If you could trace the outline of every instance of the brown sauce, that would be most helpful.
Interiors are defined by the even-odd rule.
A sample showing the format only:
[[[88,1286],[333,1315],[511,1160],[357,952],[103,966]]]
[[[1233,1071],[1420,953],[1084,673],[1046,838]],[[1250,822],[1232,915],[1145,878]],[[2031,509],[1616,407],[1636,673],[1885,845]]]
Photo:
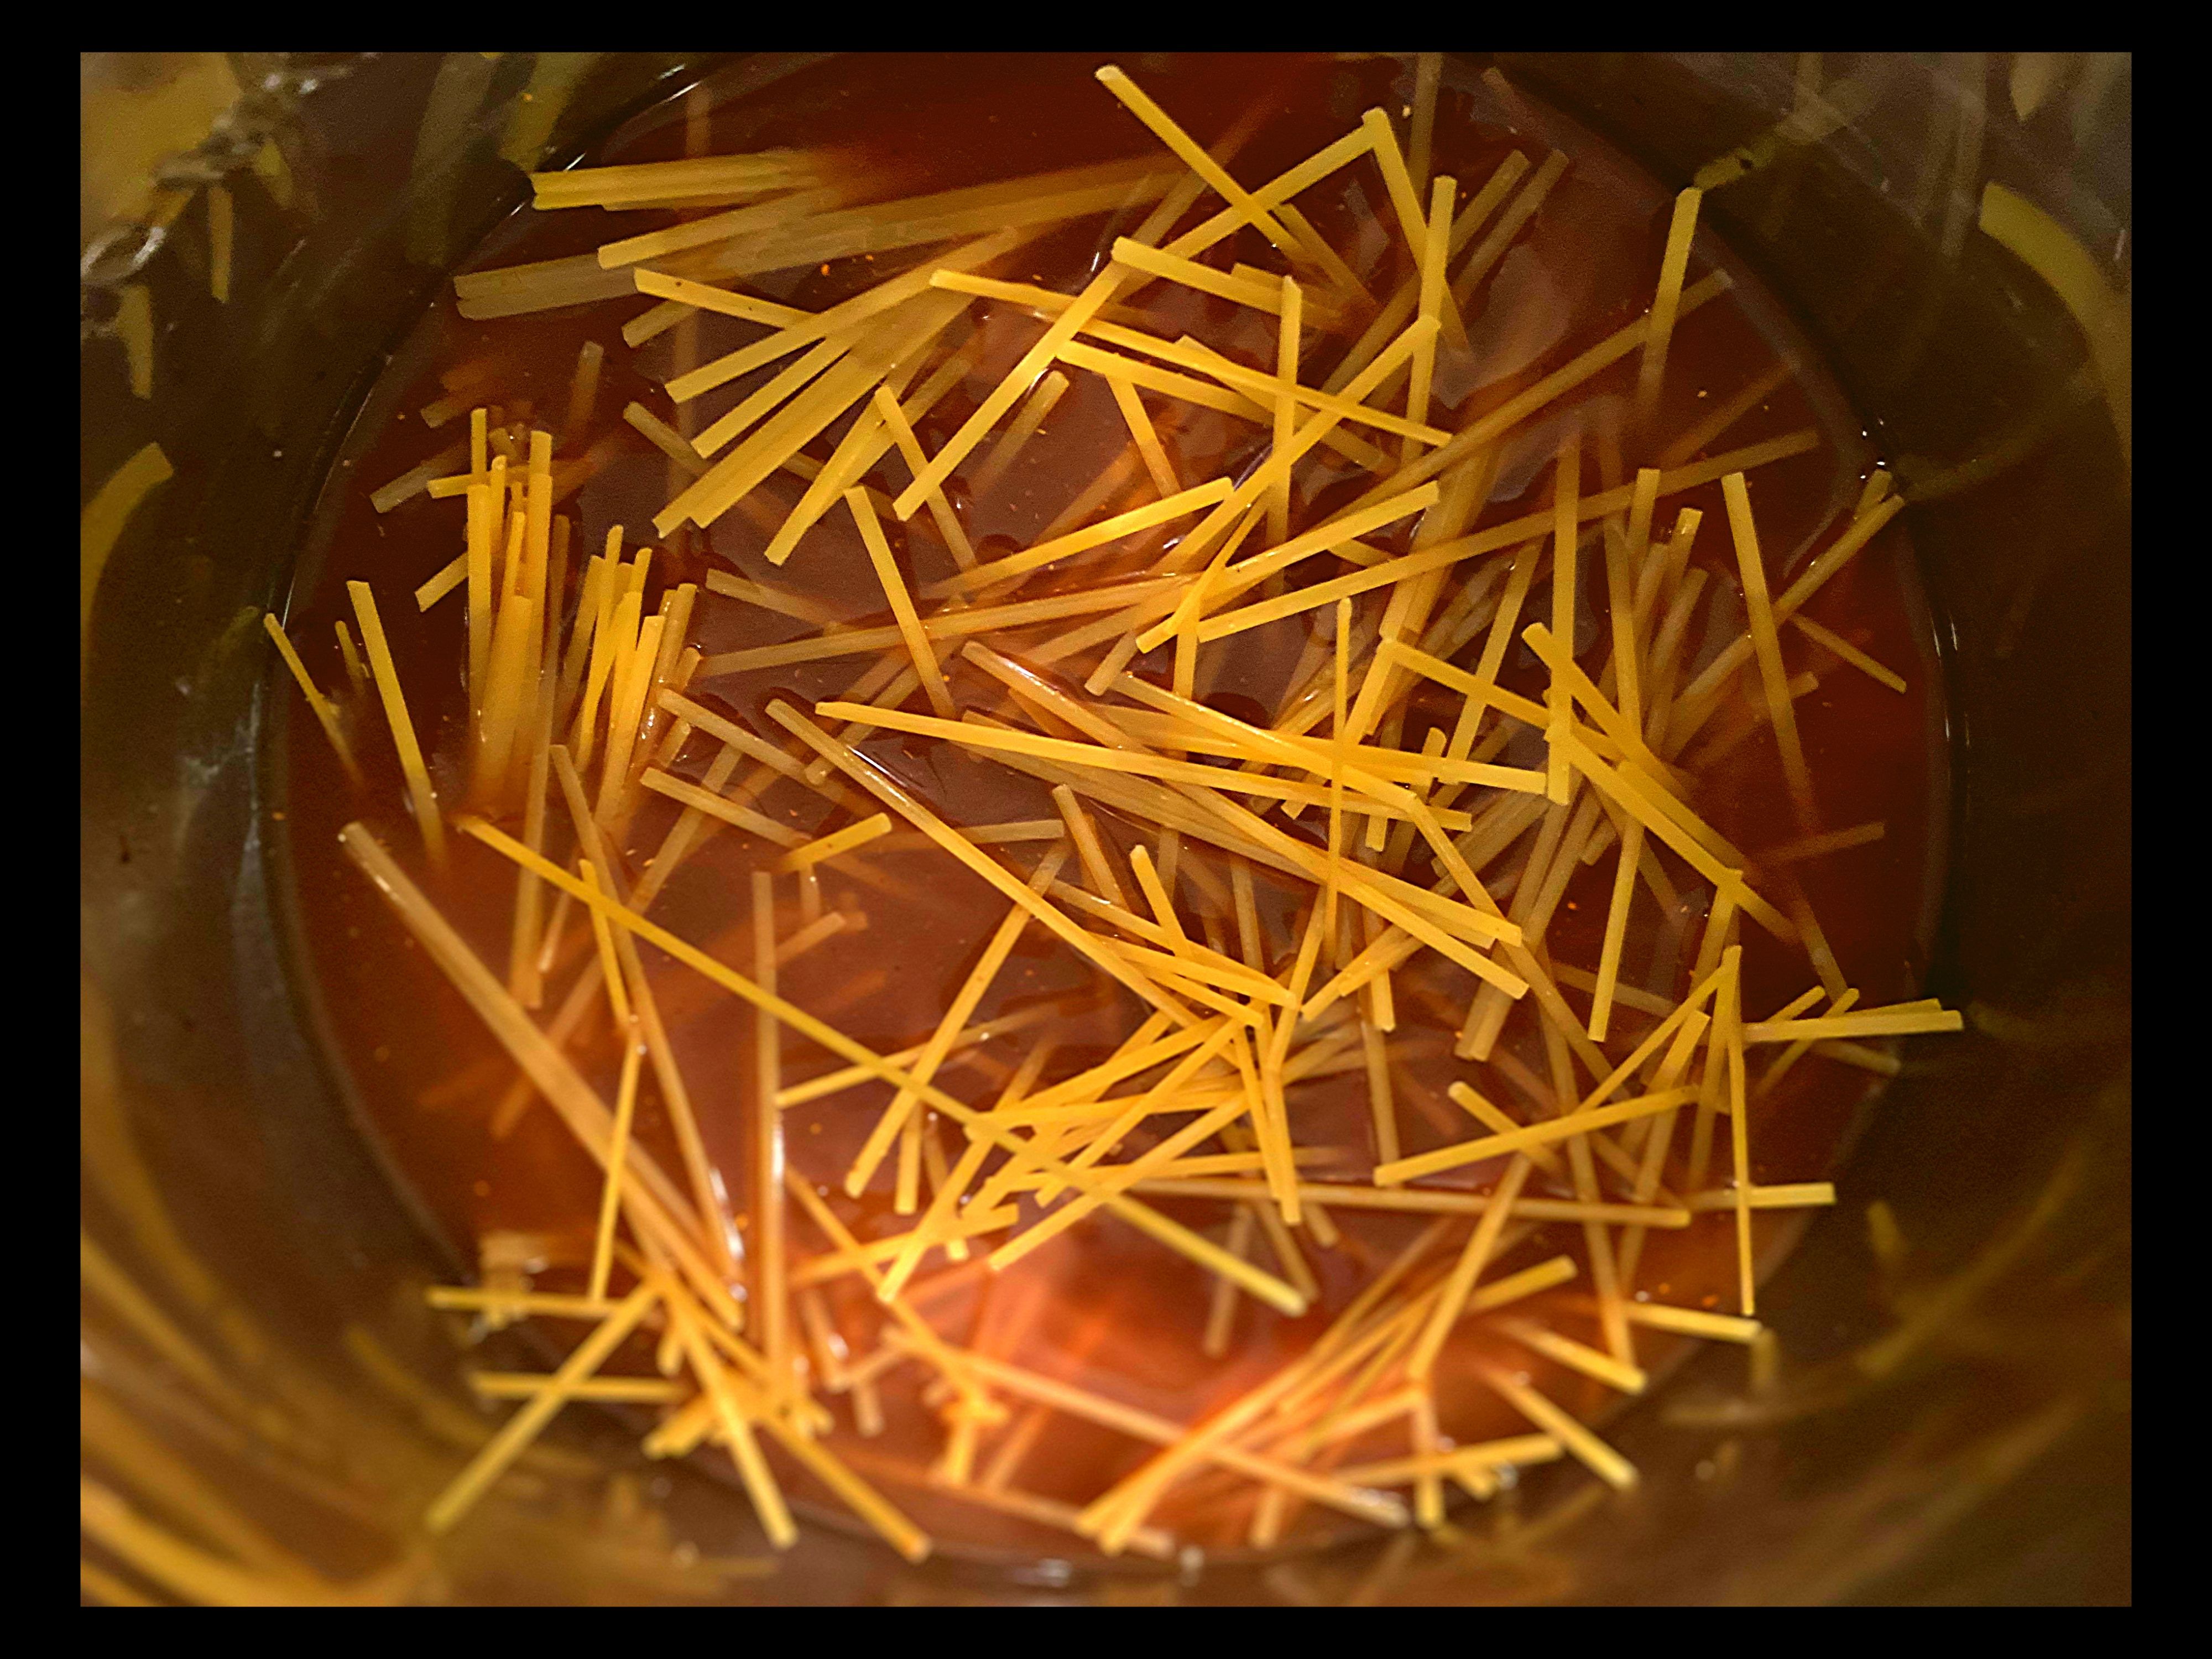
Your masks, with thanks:
[[[325,683],[349,578],[372,581],[441,793],[459,779],[465,622],[459,597],[418,616],[410,593],[460,548],[461,503],[417,498],[380,517],[368,492],[454,441],[465,421],[428,433],[416,411],[441,395],[439,370],[489,358],[501,403],[531,398],[538,424],[557,422],[580,343],[608,348],[592,437],[599,470],[560,509],[575,520],[570,585],[613,523],[656,550],[650,595],[717,568],[788,587],[870,623],[889,619],[849,519],[826,517],[780,572],[759,557],[774,518],[732,510],[709,529],[653,541],[649,521],[671,495],[669,463],[616,418],[629,400],[668,416],[663,378],[756,337],[757,327],[706,315],[632,353],[616,332],[642,300],[471,324],[442,300],[395,356],[332,478],[284,621]],[[390,744],[370,708],[357,721],[371,787],[356,797],[311,720],[291,720],[285,830],[311,977],[342,1069],[392,1170],[469,1270],[487,1232],[541,1235],[558,1265],[540,1285],[567,1288],[588,1250],[600,1176],[541,1103],[499,1138],[490,1120],[514,1074],[489,1036],[337,848],[337,830],[356,816],[422,875]],[[1830,659],[1796,711],[1826,828],[1884,821],[1881,842],[1794,866],[1848,979],[1871,1005],[1916,995],[1943,835],[1942,688],[1907,543],[1894,526],[1820,595],[1809,614],[1907,678],[1901,696]],[[1309,1250],[1323,1295],[1295,1322],[1244,1302],[1224,1359],[1200,1354],[1210,1278],[1125,1227],[1086,1223],[998,1279],[970,1270],[923,1304],[946,1336],[1183,1423],[1196,1420],[1300,1352],[1417,1229],[1417,1218],[1344,1210],[1341,1249]],[[1510,112],[1486,86],[1449,70],[1436,123],[1434,170],[1457,177],[1462,204],[1516,145],[1534,162],[1557,145],[1573,165],[1468,311],[1474,360],[1444,360],[1431,420],[1456,429],[1644,309],[1666,231],[1668,194],[1631,161],[1526,98]],[[1092,59],[973,56],[835,60],[712,111],[711,152],[837,145],[886,176],[885,198],[1148,152],[1151,140],[1091,80]],[[1691,270],[1729,269],[1735,289],[1680,324],[1656,431],[1672,435],[1786,356],[1798,373],[1708,449],[1818,427],[1820,449],[1759,470],[1751,484],[1777,592],[1844,521],[1875,452],[1781,308],[1706,231]],[[931,848],[866,853],[881,886],[824,867],[824,902],[866,910],[868,925],[788,964],[781,989],[880,1052],[921,1041],[1006,911],[1004,900]],[[1269,177],[1411,94],[1407,63],[1271,57],[1124,60],[1160,102],[1208,144],[1256,104],[1266,116],[1231,166],[1248,182]],[[1063,1012],[945,1070],[945,1087],[984,1104],[1038,1035],[1057,1043],[1039,1087],[1097,1060],[1135,1024],[1134,1001],[1033,927],[975,1017],[1059,999]],[[1547,1111],[1509,1071],[1451,1057],[1473,978],[1427,952],[1396,975],[1399,1119],[1409,1154],[1468,1134],[1444,1089],[1462,1077],[1521,1116]],[[1025,546],[1127,443],[1104,382],[1071,372],[1072,387],[1008,477],[980,499],[953,490],[983,558]],[[743,1237],[754,1018],[744,1005],[647,951],[664,1014]],[[1753,1178],[1765,1184],[1830,1175],[1875,1079],[1848,1066],[1808,1060],[1755,1118]],[[955,824],[1054,816],[1043,784],[949,746],[879,732],[863,747]],[[750,973],[750,873],[775,849],[727,830],[695,853],[655,906],[654,918]],[[836,1186],[889,1091],[870,1085],[787,1113],[788,1156],[863,1238],[912,1224],[889,1213],[890,1160],[858,1204]],[[1467,1321],[1438,1375],[1442,1420],[1458,1443],[1524,1430],[1465,1364],[1492,1349],[1578,1415],[1601,1417],[1615,1396],[1489,1334]],[[1514,434],[1480,526],[1545,507],[1563,418],[1599,431],[1633,386],[1633,355]],[[1762,729],[1700,780],[1693,805],[1753,854],[1796,836],[1772,737]],[[1201,691],[1229,713],[1270,718],[1310,635],[1330,625],[1321,610],[1255,630],[1209,655]],[[1734,1310],[1734,1233],[1718,1216],[1649,1238],[1638,1289],[1676,1304]],[[1142,1462],[1151,1449],[1058,1417],[1018,1468],[1018,1486],[1079,1504]],[[514,872],[489,851],[460,838],[451,877],[426,889],[495,968],[504,969]],[[472,267],[562,256],[668,216],[521,210],[477,252]],[[695,681],[692,694],[774,738],[765,702],[839,696],[868,658]],[[1245,467],[1267,445],[1264,428],[1148,398],[1184,484]],[[1273,319],[1158,283],[1146,291],[1155,326],[1272,368]],[[899,1484],[884,1490],[946,1546],[1065,1555],[1079,1542]],[[1357,266],[1380,258],[1389,214],[1370,166],[1350,168],[1300,200],[1316,228]],[[1690,908],[1664,920],[1643,894],[1622,979],[1679,996],[1708,893],[1676,866]],[[1040,330],[1024,311],[978,301],[984,347],[975,368],[920,426],[925,448],[939,447]],[[1073,293],[1141,212],[1057,229],[996,273]],[[885,1374],[884,1437],[858,1442],[846,1398],[831,1396],[840,1443],[927,1463],[942,1433],[908,1365]],[[1364,1076],[1356,1068],[1299,1086],[1291,1105],[1299,1142],[1369,1147]],[[1545,943],[1554,962],[1595,968],[1613,872],[1609,853],[1574,877]],[[1705,512],[1695,562],[1711,574],[1717,644],[1743,626],[1721,492],[1711,485],[1662,503]],[[1249,1492],[1198,1480],[1156,1517],[1193,1542],[1233,1548],[1249,1523]],[[809,626],[702,592],[691,637],[708,654],[799,636]],[[908,252],[765,276],[746,289],[814,309],[912,262]],[[1802,951],[1745,928],[1745,1010],[1760,1018],[1814,982]],[[635,120],[592,158],[633,162],[685,153],[681,99]],[[890,530],[914,584],[954,569],[926,514]],[[823,1288],[855,1356],[873,1346],[879,1317],[851,1276]],[[1302,470],[1297,523],[1366,487],[1348,465]],[[1583,1279],[1516,1309],[1595,1342]],[[810,835],[850,821],[809,793],[779,786],[763,808]],[[1547,1063],[1531,1009],[1511,1018],[1499,1048],[1540,1083]],[[674,815],[650,796],[623,842],[633,878]],[[674,1170],[673,1136],[649,1080],[640,1099],[640,1140]],[[575,1058],[611,1099],[617,1048],[602,1017]],[[1516,1250],[1491,1276],[1580,1247],[1579,1229],[1556,1225]],[[1226,1202],[1159,1200],[1164,1212],[1218,1238]],[[1613,478],[1601,441],[1584,455],[1587,490],[1652,462],[1631,443]],[[1458,698],[1420,695],[1400,741],[1455,717]],[[787,1082],[838,1064],[794,1036],[783,1047]],[[1584,562],[1584,645],[1602,617],[1602,564]],[[1516,642],[1504,683],[1540,696],[1543,670]],[[1794,1236],[1788,1212],[1758,1216],[1763,1261]],[[1272,947],[1288,952],[1290,899],[1264,896]],[[1397,1425],[1360,1443],[1353,1460],[1403,1454]],[[1348,343],[1348,334],[1309,343],[1310,381]],[[1523,732],[1498,760],[1541,766],[1540,733]],[[955,674],[960,701],[998,709],[996,687]],[[702,423],[754,387],[761,374],[701,400]],[[1100,824],[1122,848],[1152,834],[1098,810]],[[1308,1508],[1290,1535],[1317,1539],[1341,1518]],[[803,486],[780,473],[755,498],[787,507]],[[1492,1163],[1435,1182],[1486,1189],[1503,1170]],[[1405,255],[1393,232],[1377,293],[1404,279]],[[675,769],[696,778],[716,747],[695,737]],[[572,949],[545,994],[550,1014],[584,954]],[[1245,231],[1234,256],[1273,269],[1265,243]],[[895,495],[908,476],[892,459],[870,479]],[[1624,1010],[1614,1033],[1632,1043],[1650,1018]],[[829,1248],[794,1214],[799,1256]],[[1226,875],[1226,860],[1189,840],[1183,853]],[[1651,1368],[1670,1344],[1645,1330],[1638,1351]],[[1315,581],[1342,568],[1323,557],[1297,575]],[[798,926],[787,879],[778,935]],[[1523,620],[1549,615],[1540,580]],[[1401,552],[1407,526],[1372,539]]]

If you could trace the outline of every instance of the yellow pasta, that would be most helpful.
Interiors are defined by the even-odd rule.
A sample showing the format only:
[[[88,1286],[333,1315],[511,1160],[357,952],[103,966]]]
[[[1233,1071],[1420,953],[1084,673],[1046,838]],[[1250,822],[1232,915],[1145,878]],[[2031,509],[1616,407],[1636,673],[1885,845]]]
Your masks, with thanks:
[[[1862,782],[1940,689],[1906,684],[1878,537],[1905,504],[1859,439],[1820,459],[1836,401],[1796,343],[1753,350],[1718,248],[1692,271],[1700,190],[1677,198],[1663,245],[1601,143],[1553,151],[1529,100],[1431,52],[1373,66],[1382,106],[1333,118],[1176,59],[1034,67],[1088,163],[1024,176],[1006,158],[1060,142],[1026,118],[962,128],[967,76],[933,59],[821,65],[767,104],[714,76],[607,155],[538,174],[496,266],[455,277],[465,349],[400,399],[329,556],[329,591],[287,599],[340,653],[320,687],[274,617],[258,619],[324,731],[289,752],[303,786],[361,790],[340,874],[382,896],[342,945],[473,1020],[408,1017],[422,1049],[355,1069],[372,1091],[405,1078],[394,1142],[477,1226],[473,1279],[423,1297],[457,1337],[532,1323],[545,1364],[460,1373],[500,1426],[473,1433],[426,1527],[453,1529],[501,1481],[560,1468],[533,1441],[564,1403],[637,1413],[647,1455],[723,1457],[775,1549],[830,1503],[908,1562],[965,1526],[997,1548],[1296,1552],[1337,1517],[1451,1536],[1450,1490],[1491,1501],[1522,1468],[1571,1457],[1617,1490],[1638,1474],[1593,1427],[1601,1401],[1647,1391],[1674,1338],[1750,1346],[1757,1388],[1778,1375],[1757,1281],[1770,1226],[1835,1202],[1833,1175],[1775,1124],[1829,1062],[1894,1074],[1899,1039],[1963,1029],[1963,1017],[1891,985],[1910,890],[1880,885],[1935,829]],[[95,1494],[87,1590],[103,1601],[197,1583],[214,1600],[269,1599],[264,1563],[179,1554]],[[88,1303],[204,1380],[212,1366],[87,1239]],[[421,873],[386,849],[393,767],[359,750],[374,696],[425,853]],[[929,125],[908,136],[866,94],[887,74],[924,88]],[[547,58],[508,139],[520,155],[567,96]],[[142,391],[158,343],[143,294],[118,325]],[[418,606],[391,638],[363,580],[391,568]],[[1759,538],[1817,528],[1772,593]],[[87,643],[102,547],[121,518],[88,514]],[[1996,198],[1993,234],[2040,258],[2033,230]],[[1727,507],[1731,545],[1699,544],[1704,490]],[[1627,293],[1650,308],[1601,318],[1579,296]]]

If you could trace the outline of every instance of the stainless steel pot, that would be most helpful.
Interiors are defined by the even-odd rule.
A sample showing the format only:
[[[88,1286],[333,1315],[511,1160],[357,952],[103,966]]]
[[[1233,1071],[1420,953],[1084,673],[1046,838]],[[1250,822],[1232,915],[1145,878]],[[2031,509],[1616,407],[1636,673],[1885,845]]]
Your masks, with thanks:
[[[691,1469],[641,1464],[625,1435],[576,1413],[467,1527],[433,1547],[414,1528],[422,1501],[489,1430],[419,1291],[441,1264],[363,1151],[323,1068],[277,950],[264,833],[282,803],[259,764],[262,716],[282,695],[257,620],[284,592],[307,510],[349,416],[445,270],[524,195],[519,167],[580,150],[623,116],[706,76],[738,96],[795,68],[791,57],[473,54],[88,56],[82,68],[81,853],[83,1583],[87,1600],[1121,1603],[2118,1601],[2130,1595],[2130,468],[2124,319],[2131,254],[2130,63],[2116,54],[1512,54],[1495,66],[1679,183],[1700,174],[1709,219],[1797,312],[1893,462],[1944,631],[1959,802],[1934,989],[1968,1012],[1966,1037],[1915,1051],[1842,1177],[1842,1194],[1763,1298],[1786,1356],[1778,1377],[1748,1379],[1739,1355],[1711,1352],[1617,1427],[1647,1480],[1629,1499],[1548,1479],[1452,1530],[1195,1577],[904,1566],[867,1543],[820,1531],[770,1571],[739,1504]],[[2078,282],[2064,297],[1983,222],[1992,182],[2072,239]]]

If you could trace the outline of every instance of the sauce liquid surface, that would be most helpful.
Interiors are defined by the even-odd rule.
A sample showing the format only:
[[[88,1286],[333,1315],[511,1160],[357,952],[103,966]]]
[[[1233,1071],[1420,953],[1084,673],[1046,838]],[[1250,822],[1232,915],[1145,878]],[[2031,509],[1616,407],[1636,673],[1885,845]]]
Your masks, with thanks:
[[[575,521],[568,592],[613,524],[656,547],[649,597],[718,568],[801,594],[866,626],[889,619],[851,519],[826,516],[779,570],[760,551],[804,484],[783,472],[710,527],[653,543],[649,522],[674,491],[671,463],[617,418],[631,400],[672,419],[663,380],[760,336],[757,326],[703,314],[632,352],[617,331],[643,299],[472,324],[443,299],[397,355],[331,478],[285,623],[326,658],[350,578],[371,581],[441,799],[462,793],[465,632],[460,597],[418,615],[410,593],[460,548],[461,502],[418,497],[379,516],[368,493],[466,434],[465,416],[432,434],[418,416],[458,367],[488,366],[486,401],[532,400],[535,425],[557,422],[581,343],[607,347],[585,483],[556,509]],[[357,797],[311,720],[290,720],[286,824],[306,959],[338,1060],[392,1170],[470,1270],[493,1235],[545,1265],[540,1288],[568,1288],[589,1254],[600,1175],[541,1102],[495,1133],[513,1067],[337,848],[343,823],[364,818],[503,978],[514,872],[465,836],[445,881],[424,872],[389,743],[369,707],[355,717],[371,786]],[[1180,1422],[1195,1422],[1300,1353],[1426,1218],[1338,1210],[1339,1248],[1306,1249],[1322,1294],[1297,1321],[1243,1301],[1224,1358],[1201,1353],[1211,1277],[1118,1224],[1085,1223],[999,1277],[931,1258],[916,1302],[949,1339]],[[1808,613],[1907,678],[1902,696],[1827,658],[1796,709],[1826,829],[1882,821],[1881,841],[1791,866],[1849,981],[1869,1006],[1915,995],[1936,889],[1945,796],[1941,680],[1907,544],[1894,525],[1820,593]],[[1659,184],[1559,115],[1448,67],[1436,118],[1433,171],[1457,178],[1462,206],[1510,153],[1567,152],[1567,173],[1467,307],[1470,352],[1440,353],[1432,422],[1455,430],[1645,309],[1671,205]],[[1584,491],[1613,485],[1781,358],[1796,374],[1700,454],[1815,427],[1820,447],[1751,475],[1771,587],[1778,593],[1846,523],[1874,452],[1784,312],[1709,232],[1699,233],[1689,274],[1726,268],[1735,287],[1680,324],[1653,439],[1628,432],[1634,354],[1510,434],[1480,526],[1548,507],[1553,461],[1569,419],[1583,426]],[[872,200],[1153,152],[1149,137],[1094,82],[1089,58],[842,58],[705,112],[706,153],[835,146],[881,180]],[[781,992],[882,1053],[925,1039],[1006,910],[1004,900],[933,848],[894,847],[823,866],[823,902],[867,921],[784,967]],[[1409,62],[1267,57],[1127,59],[1132,75],[1204,144],[1257,116],[1231,168],[1249,185],[1410,98]],[[1550,1064],[1531,1010],[1516,1010],[1488,1064],[1453,1058],[1474,978],[1429,951],[1398,973],[1391,1066],[1407,1155],[1480,1132],[1444,1092],[1462,1079],[1526,1121],[1549,1114]],[[1034,1041],[1054,1044],[1036,1087],[1096,1063],[1135,1024],[1134,1000],[1032,927],[974,1018],[1052,1006],[1036,1024],[950,1061],[942,1086],[986,1106]],[[995,488],[951,492],[982,559],[1027,546],[1129,443],[1105,382],[1073,371],[1066,395]],[[746,1006],[648,949],[647,966],[744,1247],[754,1019]],[[1865,1071],[1808,1059],[1755,1109],[1753,1176],[1762,1185],[1828,1176],[1876,1081]],[[956,825],[1054,817],[1044,784],[952,746],[878,731],[861,748]],[[751,873],[778,850],[728,829],[698,845],[654,906],[653,918],[750,974]],[[1474,1358],[1509,1364],[1578,1416],[1601,1420],[1618,1397],[1468,1319],[1439,1367],[1439,1418],[1459,1443],[1527,1429],[1473,1376]],[[787,1155],[863,1239],[905,1230],[890,1209],[890,1158],[858,1203],[838,1183],[890,1091],[868,1085],[786,1112]],[[1264,725],[1334,623],[1326,608],[1251,631],[1201,657],[1200,696]],[[1797,836],[1771,733],[1762,726],[1700,775],[1692,805],[1752,856]],[[1410,269],[1371,162],[1345,170],[1299,199],[1316,229],[1386,297]],[[1735,1310],[1735,1237],[1725,1215],[1647,1237],[1637,1291],[1676,1305]],[[1079,1505],[1145,1460],[1150,1447],[1056,1416],[1015,1470],[1018,1487]],[[1668,916],[1641,890],[1621,979],[1674,1000],[1684,988],[1711,892],[1675,863],[1684,904]],[[1744,626],[1726,514],[1716,484],[1662,501],[1655,535],[1686,505],[1705,513],[1695,556],[1711,602],[1689,632],[1692,670]],[[1079,1541],[905,1483],[884,1489],[946,1547],[1019,1555],[1082,1553]],[[1151,326],[1273,370],[1273,319],[1158,283],[1140,295]],[[471,268],[571,255],[676,216],[521,210],[478,252]],[[1323,1178],[1364,1180],[1372,1160],[1365,1079],[1357,1064],[1292,1092],[1297,1142],[1352,1149]],[[1240,475],[1267,447],[1264,428],[1148,396],[1180,481]],[[872,657],[695,680],[690,694],[774,738],[767,702],[840,696]],[[830,1396],[839,1449],[927,1465],[944,1432],[910,1364],[883,1375],[884,1433],[858,1437],[848,1395]],[[933,453],[1042,329],[1022,307],[978,300],[976,362],[918,428]],[[1041,235],[991,274],[1076,292],[1143,207]],[[1574,875],[1544,943],[1553,963],[1595,969],[1613,874],[1610,852]],[[1200,1478],[1156,1518],[1206,1548],[1235,1550],[1249,1528],[1250,1488]],[[914,262],[913,251],[744,280],[744,290],[818,310]],[[690,636],[708,655],[800,636],[810,625],[702,591]],[[1761,1018],[1816,982],[1801,949],[1744,929],[1745,1015]],[[637,162],[699,152],[701,97],[649,112],[588,159]],[[1322,450],[1298,472],[1293,528],[1362,493],[1372,478]],[[880,1316],[851,1275],[823,1285],[823,1304],[855,1358],[873,1348]],[[887,526],[914,586],[955,570],[926,513]],[[1510,1310],[1595,1344],[1587,1278]],[[812,793],[778,785],[761,809],[811,836],[852,821]],[[618,1049],[603,1011],[570,1054],[611,1100]],[[622,842],[634,880],[676,813],[648,793]],[[1262,930],[1278,962],[1295,949],[1293,898],[1261,874]],[[1486,1279],[1580,1248],[1578,1227],[1552,1225],[1498,1260]],[[1459,698],[1426,686],[1409,702],[1400,744],[1456,719]],[[666,1169],[681,1166],[648,1069],[636,1133]],[[1584,542],[1581,650],[1602,627],[1603,556]],[[1157,1199],[1164,1212],[1220,1238],[1232,1211],[1225,1201]],[[541,1014],[549,1018],[591,945],[574,917]],[[1540,698],[1544,671],[1517,641],[1500,677],[1506,688]],[[1316,384],[1358,330],[1307,337],[1304,379]],[[787,1085],[838,1064],[794,1036],[783,1047]],[[1315,1506],[1294,1515],[1287,1541],[1318,1541],[1352,1522]],[[698,400],[693,430],[761,384],[773,368]],[[971,672],[952,676],[962,704],[1003,712],[1000,689]],[[1764,1266],[1795,1234],[1786,1211],[1755,1218]],[[1353,1444],[1351,1462],[1404,1454],[1402,1422]],[[1650,1028],[1650,1016],[1620,1008],[1608,1050],[1617,1058]],[[1152,831],[1093,809],[1115,846],[1152,845]],[[1540,732],[1522,730],[1496,760],[1541,767]],[[1266,270],[1280,264],[1249,229],[1224,246]],[[1642,1330],[1638,1360],[1656,1372],[1680,1344]],[[1425,1183],[1486,1190],[1502,1159]],[[696,779],[718,746],[695,736],[672,769]],[[1528,836],[1484,876],[1503,901]],[[796,1258],[830,1248],[794,1210]],[[789,878],[780,878],[779,938],[799,926]],[[1100,514],[1152,499],[1141,471]],[[895,495],[908,476],[893,458],[868,481]],[[1548,618],[1548,577],[1538,579],[1522,622]],[[1226,858],[1188,839],[1182,852],[1226,878]],[[1438,613],[1462,581],[1511,550],[1456,567]],[[1068,623],[990,642],[1013,654]],[[1344,568],[1324,556],[1296,569],[1299,584]],[[1404,524],[1370,538],[1388,554],[1405,550]],[[1148,562],[1181,526],[1136,544]],[[1530,1194],[1572,1195],[1539,1170]],[[1815,658],[1785,635],[1792,672]],[[1164,684],[1167,650],[1138,665]],[[1472,667],[1486,629],[1455,656]],[[842,422],[807,452],[825,459]]]

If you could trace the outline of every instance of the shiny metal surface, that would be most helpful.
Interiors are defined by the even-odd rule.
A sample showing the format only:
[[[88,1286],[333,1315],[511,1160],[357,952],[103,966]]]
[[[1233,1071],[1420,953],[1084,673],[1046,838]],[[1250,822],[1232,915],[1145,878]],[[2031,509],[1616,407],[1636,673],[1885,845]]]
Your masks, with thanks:
[[[2075,319],[2036,274],[1976,228],[1984,184],[2016,190],[2069,229],[2124,304],[2132,258],[2129,60],[2102,55],[1508,55],[1497,66],[1681,184],[1707,168],[1710,220],[1796,308],[1893,460],[1947,638],[1959,799],[1934,990],[1968,1012],[1966,1037],[1915,1050],[1820,1217],[1766,1295],[1783,1360],[1753,1380],[1741,1352],[1710,1352],[1617,1427],[1645,1483],[1624,1499],[1559,1469],[1446,1530],[1231,1573],[1075,1578],[1047,1562],[1016,1577],[900,1564],[866,1543],[819,1532],[775,1569],[724,1488],[686,1468],[644,1464],[617,1427],[574,1413],[474,1521],[432,1548],[413,1528],[422,1504],[497,1421],[461,1389],[455,1348],[419,1293],[441,1264],[361,1149],[315,1056],[275,948],[259,828],[283,801],[258,736],[280,696],[258,619],[283,592],[300,527],[349,414],[446,268],[524,194],[519,166],[578,151],[617,118],[706,75],[738,94],[793,59],[471,53],[316,58],[93,57],[82,66],[81,901],[83,1552],[86,1600],[1149,1604],[2112,1602],[2130,1596],[2130,489],[2112,407]],[[210,293],[210,190],[235,205],[230,295]],[[150,396],[134,390],[124,312],[151,313]]]

